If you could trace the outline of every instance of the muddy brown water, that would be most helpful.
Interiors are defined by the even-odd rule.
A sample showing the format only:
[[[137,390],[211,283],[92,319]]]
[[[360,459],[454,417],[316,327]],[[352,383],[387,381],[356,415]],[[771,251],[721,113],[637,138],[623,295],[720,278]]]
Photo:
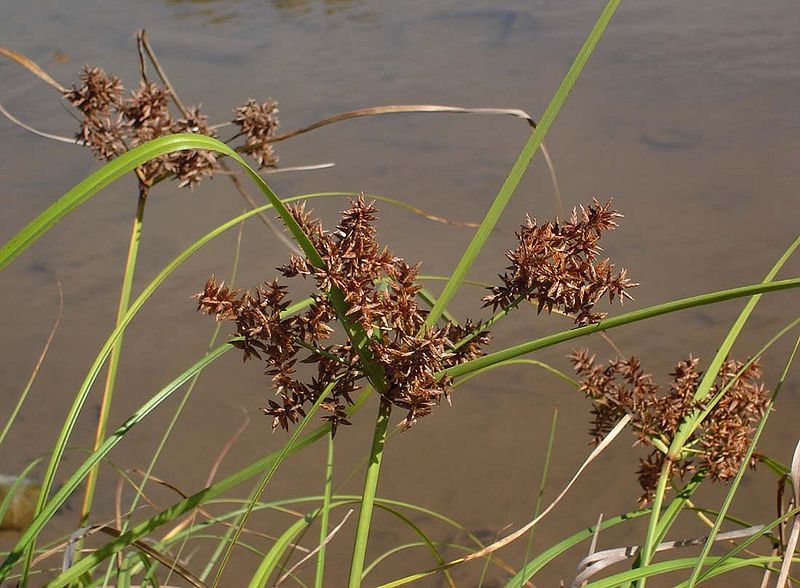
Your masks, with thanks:
[[[605,249],[639,283],[632,309],[702,292],[759,281],[800,229],[797,201],[800,182],[800,67],[800,14],[793,2],[711,1],[700,3],[624,2],[548,137],[566,206],[611,196],[626,218]],[[249,97],[279,99],[284,130],[342,111],[390,103],[429,103],[523,108],[539,116],[601,8],[600,2],[522,2],[191,1],[4,3],[0,42],[34,58],[62,83],[70,82],[84,62],[120,75],[129,88],[137,83],[134,30],[143,26],[182,97],[221,121]],[[559,407],[554,463],[545,498],[553,498],[588,453],[589,404],[561,382],[527,365],[474,380],[411,431],[391,438],[378,493],[442,512],[487,540],[530,519],[553,407]],[[14,473],[50,448],[75,391],[113,324],[129,229],[136,204],[134,184],[125,179],[71,215],[3,272],[0,395],[7,415],[31,370],[56,314],[58,279],[66,296],[63,322],[30,397],[0,456],[1,473]],[[282,165],[336,162],[330,170],[274,176],[272,184],[283,195],[323,190],[359,190],[396,197],[441,216],[479,221],[528,135],[526,124],[513,119],[440,115],[400,115],[342,123],[278,145]],[[214,327],[189,300],[209,274],[229,275],[235,243],[233,231],[201,250],[162,286],[128,329],[111,424],[119,423],[148,397],[201,355]],[[267,392],[259,367],[230,353],[203,374],[155,473],[189,493],[201,487],[217,454],[247,414],[251,424],[222,464],[220,476],[234,471],[284,442],[259,413]],[[3,240],[97,166],[87,151],[35,137],[3,120],[0,124],[0,172],[4,180],[0,234]],[[171,184],[155,189],[148,206],[135,288],[139,289],[192,240],[243,210],[243,201],[221,176],[190,193]],[[637,451],[624,435],[589,469],[566,499],[537,529],[533,553],[605,516],[632,510],[639,492],[635,477]],[[624,353],[638,353],[663,382],[674,363],[692,352],[708,360],[743,304],[736,300],[626,327],[611,334]],[[382,204],[381,238],[407,259],[424,261],[424,273],[446,275],[470,239],[469,229],[443,226]],[[555,207],[547,174],[537,158],[471,275],[492,281],[524,215],[551,217]],[[19,117],[42,130],[70,135],[75,126],[50,89],[12,63],[0,63],[0,100]],[[244,232],[238,284],[249,285],[273,276],[286,251],[259,223],[250,222]],[[759,450],[787,463],[800,434],[797,376],[791,376]],[[324,449],[320,445],[286,462],[266,494],[270,498],[313,495],[321,489]],[[800,312],[795,292],[771,295],[762,301],[735,350],[744,357]],[[375,406],[369,404],[337,438],[337,481],[345,492],[358,492],[362,473],[346,478],[367,450]],[[109,457],[118,468],[144,468],[177,403],[177,396],[137,428]],[[765,521],[774,511],[775,478],[763,468],[747,477],[734,512],[752,521]],[[569,326],[526,309],[496,329],[495,349]],[[387,558],[368,578],[369,586],[431,566],[431,555],[416,547]],[[387,513],[376,514],[369,557],[419,538]],[[96,389],[77,428],[60,480],[79,462],[90,439],[100,395]],[[344,584],[355,518],[330,545],[328,586]],[[570,582],[583,551],[571,551],[541,573],[537,586]],[[97,496],[96,521],[112,518],[117,471],[106,465]],[[645,526],[634,522],[600,536],[600,549],[637,543]],[[411,518],[441,542],[465,542],[464,534],[415,513]],[[478,289],[465,288],[451,309],[460,316],[480,316]],[[222,585],[240,586],[257,560],[242,551]],[[767,382],[774,383],[789,348],[787,339],[765,358]],[[76,528],[78,497],[58,515],[51,536]],[[289,524],[289,515],[254,518],[254,526],[274,536]],[[477,586],[481,564],[455,571],[458,585]],[[535,355],[565,370],[567,345]],[[198,539],[188,566],[199,572],[210,545]],[[522,565],[523,542],[499,554],[511,567]],[[688,515],[677,536],[702,535],[704,525]],[[720,488],[699,493],[698,504],[714,508],[722,497]],[[313,206],[331,222],[341,201],[316,201]],[[167,489],[152,488],[152,499],[164,506],[176,498]],[[484,586],[502,585],[505,572],[490,566]],[[579,341],[610,357],[602,339]],[[800,263],[792,259],[781,276],[798,275]],[[738,586],[757,581],[745,573]],[[440,577],[420,584],[442,586]],[[230,496],[245,496],[247,484]]]

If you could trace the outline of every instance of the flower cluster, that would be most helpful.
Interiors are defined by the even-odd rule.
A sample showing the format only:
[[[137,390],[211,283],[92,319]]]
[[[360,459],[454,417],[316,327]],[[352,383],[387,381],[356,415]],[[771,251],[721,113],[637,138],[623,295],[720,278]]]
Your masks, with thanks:
[[[168,155],[167,169],[178,178],[181,186],[193,186],[201,180],[203,175],[211,177],[216,166],[216,153],[206,150],[191,149],[174,152]],[[171,126],[170,133],[191,133],[215,136],[213,130],[209,128],[207,116],[200,113],[198,107],[190,107],[185,118],[177,119]]]
[[[79,83],[64,92],[64,97],[83,114],[77,138],[91,149],[98,159],[111,160],[133,147],[159,137],[177,133],[195,133],[215,137],[216,133],[208,123],[208,117],[200,112],[198,107],[189,107],[182,117],[174,117],[170,111],[169,104],[172,97],[168,89],[151,82],[141,81],[139,87],[125,99],[123,85],[116,76],[108,76],[102,69],[85,66],[80,76]],[[143,190],[170,176],[176,177],[181,187],[194,187],[205,177],[212,177],[217,165],[216,155],[206,150],[184,150],[159,157],[140,166],[138,173]],[[260,166],[274,166],[277,162],[270,140],[278,126],[277,102],[269,101],[260,105],[251,100],[235,110],[236,117],[231,122],[239,127],[246,140],[244,150],[251,153]]]
[[[318,289],[310,306],[303,313],[287,315],[286,288],[275,281],[265,284],[253,293],[234,291],[210,279],[199,297],[199,309],[222,320],[235,321],[245,359],[255,357],[264,359],[280,402],[271,400],[263,412],[273,417],[273,428],[286,428],[304,415],[306,406],[316,401],[326,386],[334,382],[329,398],[321,405],[334,430],[340,424],[347,424],[345,408],[352,403],[351,394],[366,376],[362,358],[351,342],[336,344],[330,341],[337,318],[362,329],[366,337],[365,352],[384,374],[380,392],[385,398],[407,412],[400,426],[407,429],[449,394],[449,379],[439,373],[448,367],[481,355],[480,347],[488,341],[488,333],[475,324],[425,327],[427,311],[418,305],[417,265],[410,265],[377,242],[374,225],[376,208],[359,196],[342,215],[340,223],[331,234],[301,204],[292,208],[291,212],[319,253],[325,265],[316,267],[307,257],[294,256],[278,270],[286,278],[300,276],[313,278]],[[317,374],[309,383],[297,379],[295,364],[299,362],[317,365]],[[330,297],[340,293],[344,302],[345,316],[338,316]],[[470,332],[475,336],[460,345]]]
[[[119,107],[122,103],[123,85],[117,76],[107,76],[102,69],[85,66],[79,77],[81,82],[80,86],[74,86],[65,92],[65,98],[69,101],[84,114],[92,114],[96,113],[107,114],[111,106]]]
[[[127,150],[125,126],[119,111],[122,107],[123,95],[123,87],[119,79],[115,76],[108,77],[102,69],[85,66],[80,76],[81,85],[73,87],[64,93],[65,98],[84,114],[78,136],[93,152],[99,159],[112,159]]]
[[[278,103],[272,100],[259,104],[253,100],[249,99],[247,103],[235,109],[235,117],[232,122],[240,128],[240,132],[246,139],[244,150],[250,154],[258,163],[260,167],[273,166],[279,161],[270,142],[280,124],[277,117],[278,109]]]
[[[695,401],[695,393],[703,375],[697,368],[699,360],[693,357],[679,363],[671,374],[672,380],[668,390],[663,391],[643,369],[638,358],[610,360],[606,366],[596,364],[596,357],[583,348],[569,356],[580,379],[580,389],[593,403],[593,421],[590,433],[596,443],[625,415],[629,413],[637,443],[653,447],[654,438],[669,446],[683,420],[692,412],[710,409],[708,415],[687,441],[693,452],[673,464],[673,471],[680,475],[695,469],[704,469],[713,481],[725,481],[735,476],[750,445],[754,425],[761,419],[768,404],[769,392],[760,381],[761,368],[754,362],[746,367],[744,363],[730,359],[725,361],[710,392],[704,400]],[[639,477],[644,493],[640,500],[644,504],[650,501],[666,457],[660,450],[653,449],[646,458],[640,460]]]
[[[597,260],[601,250],[598,243],[604,233],[617,227],[616,219],[623,216],[610,208],[611,200],[602,206],[595,198],[591,205],[574,209],[569,222],[547,222],[540,225],[529,217],[516,233],[519,243],[518,247],[506,253],[511,263],[506,273],[501,275],[502,285],[491,288],[491,294],[484,298],[485,305],[495,309],[512,307],[524,300],[537,303],[539,311],[546,308],[550,312],[555,309],[574,317],[578,325],[600,321],[606,314],[593,311],[593,306],[607,293],[610,300],[630,298],[627,290],[637,285],[627,280],[625,268],[616,273],[609,259]]]

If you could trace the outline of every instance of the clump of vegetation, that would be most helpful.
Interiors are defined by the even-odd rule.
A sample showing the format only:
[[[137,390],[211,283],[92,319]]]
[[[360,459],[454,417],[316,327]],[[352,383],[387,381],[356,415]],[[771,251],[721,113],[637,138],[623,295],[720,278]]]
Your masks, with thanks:
[[[534,157],[620,2],[609,1],[538,124],[520,111],[420,105],[371,108],[338,115],[279,136],[276,102],[248,100],[229,123],[244,142],[236,148],[215,138],[218,129],[195,107],[185,107],[168,81],[143,33],[139,35],[142,82],[127,97],[119,79],[93,67],[84,69],[79,83],[66,90],[25,57],[0,47],[0,53],[24,65],[59,91],[83,116],[77,139],[107,164],[60,198],[0,248],[0,271],[74,209],[117,178],[132,171],[139,178],[139,199],[115,325],[75,397],[50,455],[31,520],[0,564],[0,580],[29,584],[33,574],[49,573],[51,586],[106,584],[114,576],[122,586],[136,577],[141,584],[165,585],[177,574],[192,586],[218,585],[255,509],[291,510],[298,518],[266,547],[247,546],[261,561],[251,576],[250,586],[277,585],[312,568],[315,588],[326,580],[326,545],[337,537],[349,515],[331,529],[330,514],[354,501],[359,507],[349,574],[349,588],[360,587],[371,570],[404,544],[366,563],[374,507],[385,506],[419,535],[437,562],[383,586],[400,586],[438,575],[454,587],[450,569],[478,560],[500,567],[509,587],[526,586],[544,567],[572,547],[594,538],[589,556],[580,562],[574,585],[583,585],[600,572],[606,575],[588,586],[638,585],[664,573],[684,574],[686,587],[749,566],[777,573],[780,588],[788,581],[800,533],[800,444],[789,469],[754,451],[800,344],[799,337],[771,393],[763,382],[759,360],[772,345],[800,325],[794,318],[745,363],[730,359],[731,350],[763,293],[800,287],[800,278],[775,281],[776,274],[800,245],[798,237],[761,282],[673,301],[609,317],[595,306],[605,298],[622,303],[636,284],[601,253],[600,239],[616,228],[620,213],[598,200],[574,210],[569,219],[540,222],[530,216],[517,232],[518,244],[507,253],[508,267],[483,301],[495,314],[478,320],[457,320],[447,312]],[[331,232],[307,210],[304,202],[320,193],[281,200],[239,153],[252,155],[261,170],[278,164],[272,143],[354,116],[420,111],[510,114],[529,121],[534,131],[438,297],[424,289],[417,264],[410,264],[377,242],[377,207],[363,194],[354,197]],[[408,429],[472,377],[525,360],[570,382],[592,402],[594,448],[563,491],[530,521],[488,545],[454,521],[420,506],[384,500],[377,493],[392,410],[401,408],[400,429]],[[148,483],[158,482],[151,474],[173,427],[167,429],[125,515],[120,506],[116,524],[91,525],[97,467],[136,425],[190,381],[173,425],[203,370],[232,349],[263,362],[274,392],[263,411],[290,436],[280,449],[217,481],[216,469],[235,438],[220,452],[204,488],[141,520],[136,517]],[[311,297],[292,303],[287,285],[276,277],[247,292],[211,277],[197,297],[199,310],[236,325],[235,337],[211,350],[148,400],[110,435],[106,428],[124,330],[161,283],[197,250],[220,234],[272,209],[294,239],[290,261],[278,269],[281,279],[305,278],[316,287]],[[667,389],[660,388],[635,356],[601,365],[588,350],[570,355],[580,382],[548,365],[521,357],[550,346],[610,330],[672,312],[746,296],[749,300],[707,366],[691,355],[676,366]],[[215,228],[182,252],[132,301],[131,290],[146,196],[155,184],[172,175],[189,188],[228,163],[239,165],[268,202]],[[603,520],[511,565],[494,554],[530,533],[559,503],[586,469],[628,427],[649,452],[638,467],[645,507]],[[378,405],[360,496],[339,496],[334,488],[334,443],[370,400]],[[261,497],[277,470],[293,455],[321,439],[329,445],[321,496],[283,500]],[[779,474],[778,517],[761,525],[746,525],[727,514],[747,468],[760,460]],[[492,351],[489,329],[525,303],[569,317],[571,326],[546,336]],[[106,363],[108,367],[95,444],[88,456],[54,492],[56,474],[92,386]],[[78,528],[68,537],[37,548],[58,509],[85,481],[86,487]],[[642,544],[595,552],[598,532],[643,516],[649,520]],[[424,513],[447,523],[469,540],[448,545],[433,540],[403,512]],[[707,537],[665,540],[677,520],[694,508],[711,527]],[[691,501],[705,479],[730,485],[719,509],[699,509]],[[210,514],[206,508],[239,485],[259,475],[252,493],[222,514]],[[214,527],[214,551],[201,566],[184,558],[186,543],[205,536]],[[15,493],[37,461],[11,483],[0,506],[2,521]],[[656,553],[697,546],[694,556],[653,562]],[[35,378],[36,370],[0,436],[1,445]],[[722,539],[738,541],[721,556],[709,557],[711,546]],[[53,553],[63,553],[63,565],[51,571],[39,564]],[[319,537],[308,550],[297,543],[314,524]],[[161,86],[146,78],[145,55],[159,74]],[[321,426],[306,432],[318,411],[323,413]],[[630,569],[609,573],[609,566],[628,561]],[[719,532],[728,519],[744,528]],[[298,363],[315,366],[314,375],[303,375]],[[101,542],[92,536],[102,529],[112,540]],[[554,418],[546,460],[553,450]],[[753,551],[761,539],[768,553]],[[162,536],[155,531],[165,525],[172,527]],[[468,553],[452,557],[447,549]]]
[[[523,300],[537,303],[539,312],[546,308],[551,313],[554,308],[568,316],[574,316],[576,324],[581,325],[598,322],[607,314],[593,310],[596,303],[606,294],[612,303],[616,297],[622,302],[625,298],[632,299],[627,290],[637,285],[628,280],[625,268],[614,274],[614,266],[609,259],[596,260],[602,250],[598,243],[604,232],[614,230],[617,226],[616,220],[623,215],[611,209],[611,200],[602,206],[595,198],[593,204],[574,209],[568,222],[546,222],[538,226],[535,219],[527,218],[527,223],[516,232],[519,243],[517,248],[508,252],[507,256],[512,264],[506,273],[500,276],[503,285],[491,287],[492,294],[484,298],[485,305],[494,309],[515,307]]]
[[[174,117],[170,111],[172,91],[165,87],[145,80],[126,99],[124,87],[117,76],[109,76],[100,68],[85,66],[80,76],[80,83],[63,92],[64,97],[84,115],[76,138],[91,149],[97,159],[112,160],[131,148],[160,137],[180,133],[194,133],[216,138],[216,131],[208,125],[208,117],[201,113],[198,106],[185,107],[183,116]],[[170,153],[146,162],[137,169],[141,191],[146,191],[155,184],[169,177],[175,177],[181,187],[194,187],[205,177],[212,177],[218,166],[216,154],[207,150],[194,149]],[[279,126],[277,102],[271,100],[259,105],[252,98],[244,105],[234,109],[236,116],[231,122],[240,128],[240,135],[246,137],[244,148],[253,155],[260,167],[274,167],[278,161],[270,142]]]
[[[340,223],[332,233],[324,231],[320,220],[311,217],[302,203],[289,210],[321,256],[324,265],[317,267],[307,257],[295,256],[279,271],[285,278],[312,276],[318,289],[311,304],[303,314],[281,317],[290,303],[286,298],[286,288],[276,281],[266,282],[253,293],[233,291],[211,278],[198,296],[200,310],[222,320],[235,321],[245,359],[264,356],[267,374],[272,376],[273,387],[280,398],[280,405],[271,399],[264,413],[273,417],[273,429],[279,426],[286,429],[306,415],[304,407],[312,405],[330,382],[336,382],[322,406],[334,434],[339,424],[348,424],[345,408],[353,405],[352,395],[367,375],[359,360],[359,351],[352,343],[326,344],[335,330],[338,315],[330,299],[333,288],[341,292],[347,309],[345,319],[360,326],[368,340],[367,351],[385,375],[387,387],[381,395],[408,412],[400,427],[408,428],[449,394],[450,379],[442,370],[480,355],[478,344],[488,341],[488,333],[481,330],[479,339],[458,352],[452,348],[464,330],[450,323],[441,328],[425,328],[426,311],[418,304],[418,294],[422,287],[415,281],[420,265],[410,265],[377,242],[374,224],[376,209],[361,196],[342,215]],[[300,363],[317,364],[317,376],[308,383],[299,382],[294,376],[300,350],[307,353]]]
[[[598,444],[625,415],[631,415],[631,427],[638,443],[650,447],[650,453],[639,462],[638,479],[644,491],[639,503],[645,505],[652,501],[666,457],[663,448],[670,446],[686,416],[694,412],[705,412],[707,416],[689,438],[687,444],[694,449],[672,464],[673,473],[683,478],[690,472],[702,471],[715,481],[729,481],[735,477],[747,455],[751,466],[755,467],[755,461],[749,451],[755,426],[763,418],[771,395],[761,381],[762,371],[756,362],[744,363],[729,359],[724,362],[708,395],[704,400],[696,400],[697,389],[703,374],[698,370],[699,358],[691,357],[678,363],[671,375],[673,379],[667,391],[663,391],[643,369],[637,357],[612,359],[605,367],[596,363],[596,357],[584,348],[571,354],[575,370],[581,378],[580,389],[593,403],[593,420],[590,435]],[[654,447],[654,441],[661,449]]]
[[[352,343],[327,345],[338,317],[330,298],[333,288],[341,292],[347,309],[345,317],[363,329],[369,353],[385,375],[387,387],[381,395],[408,413],[399,426],[409,428],[449,394],[450,379],[445,369],[479,357],[490,339],[488,330],[468,319],[463,326],[447,321],[440,327],[425,325],[429,312],[418,303],[419,284],[416,279],[421,264],[410,265],[377,242],[374,224],[376,209],[361,196],[342,215],[342,220],[333,232],[324,232],[321,220],[313,218],[302,203],[288,209],[321,257],[322,264],[317,266],[307,257],[295,256],[278,271],[286,278],[313,276],[319,291],[304,314],[282,317],[291,302],[286,299],[286,287],[276,281],[266,282],[252,293],[232,290],[210,278],[198,297],[200,310],[217,318],[235,322],[245,359],[264,356],[267,372],[282,403],[270,402],[264,413],[273,417],[273,429],[298,422],[330,382],[335,382],[328,400],[321,405],[335,432],[339,423],[348,424],[344,407],[353,405],[352,394],[367,374]],[[626,292],[632,285],[624,269],[615,275],[610,260],[597,261],[602,233],[614,229],[620,213],[596,202],[573,212],[570,222],[537,224],[532,220],[517,233],[521,245],[508,253],[513,274],[502,274],[503,286],[493,287],[485,303],[506,312],[524,300],[537,302],[539,310],[556,308],[582,325],[599,321],[604,315],[593,308],[606,292],[611,301],[631,296]],[[301,362],[317,364],[317,376],[308,384],[294,378],[300,350],[308,352]]]

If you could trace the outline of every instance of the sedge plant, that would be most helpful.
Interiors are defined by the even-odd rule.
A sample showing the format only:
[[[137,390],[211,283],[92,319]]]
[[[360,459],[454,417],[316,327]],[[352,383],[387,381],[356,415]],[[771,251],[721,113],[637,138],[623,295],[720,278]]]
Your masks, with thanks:
[[[606,529],[644,517],[649,523],[628,570],[590,581],[589,586],[644,585],[651,576],[686,571],[688,586],[746,567],[790,567],[794,554],[753,555],[742,550],[797,515],[797,504],[747,536],[747,540],[721,557],[709,553],[728,511],[794,357],[793,351],[773,394],[762,385],[755,363],[773,343],[796,328],[798,320],[791,321],[754,356],[738,364],[728,357],[762,294],[800,287],[800,278],[775,279],[800,243],[800,238],[790,245],[761,283],[702,294],[608,317],[594,308],[603,296],[622,301],[635,285],[608,260],[598,259],[600,236],[615,228],[620,214],[596,200],[562,221],[540,223],[531,218],[518,231],[519,246],[507,255],[512,265],[484,301],[495,313],[483,321],[458,321],[447,312],[479,256],[616,11],[620,0],[610,0],[606,5],[438,297],[423,289],[419,268],[378,245],[375,228],[376,208],[369,198],[356,195],[334,231],[329,231],[299,202],[340,193],[313,194],[282,200],[236,149],[200,131],[165,135],[164,130],[191,131],[206,124],[198,114],[182,106],[187,128],[175,128],[161,109],[161,119],[145,120],[144,111],[117,99],[117,82],[87,70],[85,88],[93,84],[112,98],[107,102],[131,119],[139,145],[105,154],[110,162],[64,195],[0,247],[0,271],[68,215],[126,173],[134,172],[147,189],[170,174],[191,185],[222,158],[240,167],[269,203],[237,217],[208,232],[174,259],[133,299],[131,287],[146,201],[141,195],[132,233],[116,324],[76,393],[45,470],[34,518],[0,565],[0,580],[32,581],[34,559],[45,554],[36,544],[59,508],[85,480],[89,486],[82,515],[89,516],[95,469],[128,432],[220,357],[234,349],[265,362],[278,396],[264,409],[276,429],[292,430],[281,448],[139,522],[107,530],[112,539],[59,571],[49,586],[89,584],[104,560],[126,551],[128,564],[117,573],[123,585],[135,573],[157,582],[156,569],[163,565],[193,585],[223,585],[226,566],[238,547],[257,553],[260,561],[249,582],[254,587],[297,577],[285,563],[314,521],[320,521],[318,548],[301,561],[315,563],[314,586],[325,584],[326,547],[344,523],[331,530],[331,512],[357,502],[358,510],[348,583],[356,588],[379,563],[401,551],[424,545],[434,557],[435,565],[384,585],[401,586],[441,572],[449,583],[448,569],[487,557],[510,575],[509,586],[523,586],[558,556]],[[449,396],[451,390],[478,375],[509,365],[534,364],[575,385],[571,377],[524,355],[546,348],[662,315],[738,298],[749,300],[703,373],[694,359],[680,365],[671,396],[662,394],[634,361],[615,360],[604,372],[587,353],[574,355],[581,390],[597,405],[596,449],[555,501],[528,524],[491,544],[451,545],[469,554],[447,561],[440,544],[401,511],[419,506],[389,503],[377,494],[393,410],[405,411],[399,428],[410,429]],[[241,292],[210,279],[198,297],[200,309],[236,326],[234,337],[206,354],[162,388],[109,435],[103,423],[91,453],[54,493],[56,475],[92,386],[108,363],[104,406],[110,404],[124,331],[159,285],[207,242],[269,209],[276,212],[294,240],[297,253],[279,270],[285,278],[305,277],[317,286],[312,296],[292,305],[282,282],[268,281],[253,291]],[[530,538],[535,524],[556,506],[583,470],[627,426],[654,451],[643,508],[601,521],[535,554],[526,553],[518,568],[496,559],[496,552],[520,537]],[[312,504],[264,552],[242,540],[251,513],[282,505],[263,496],[277,470],[293,456],[319,440],[328,443],[322,495],[294,502]],[[654,562],[655,553],[672,548],[663,541],[701,483],[714,479],[734,481],[699,556]],[[373,398],[378,410],[366,459],[362,494],[343,497],[333,487],[335,435],[354,422],[356,413]],[[574,319],[574,327],[488,353],[489,327],[531,303]],[[368,542],[375,507],[390,512],[416,533],[418,542],[399,545],[368,563]],[[179,541],[204,537],[211,522],[228,524],[210,563],[198,577],[167,552]],[[739,452],[722,470],[714,470],[713,449],[743,407],[748,410]],[[268,114],[253,104],[239,114],[247,151],[258,151],[269,162],[272,136],[259,136],[255,120]],[[209,522],[184,518],[220,501],[233,488],[258,477],[249,496]],[[120,131],[103,127],[105,115],[89,94],[73,88],[73,104],[84,112],[87,134]],[[670,424],[653,425],[654,407],[665,398],[671,403]],[[167,97],[144,85],[136,96],[153,109]],[[293,369],[297,359],[316,365],[316,378],[303,382]],[[142,541],[167,524],[174,530],[155,544]],[[675,475],[683,467],[694,473],[687,483],[678,484]],[[335,344],[328,339],[337,328],[343,337]],[[324,422],[307,432],[319,412]],[[426,515],[450,523],[442,514],[426,511]],[[752,405],[731,400],[757,397]],[[154,127],[160,129],[152,141],[145,140]]]

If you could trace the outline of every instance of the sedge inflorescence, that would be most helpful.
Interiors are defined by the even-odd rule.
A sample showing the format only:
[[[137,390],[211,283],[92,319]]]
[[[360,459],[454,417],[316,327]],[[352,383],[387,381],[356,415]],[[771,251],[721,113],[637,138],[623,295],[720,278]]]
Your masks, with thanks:
[[[64,92],[64,97],[82,113],[82,119],[77,138],[90,149],[98,159],[111,160],[132,148],[154,139],[176,133],[192,133],[216,137],[216,132],[198,106],[188,107],[180,116],[174,116],[170,110],[171,93],[166,87],[144,80],[126,97],[124,88],[118,76],[109,76],[100,68],[85,66],[77,83]],[[169,177],[175,177],[181,187],[193,187],[206,177],[212,177],[218,165],[217,156],[208,150],[182,150],[155,158],[137,168],[141,191],[145,191],[157,182]],[[239,129],[245,140],[242,150],[251,154],[260,167],[274,167],[278,160],[270,143],[279,125],[277,103],[271,99],[261,105],[250,99],[246,104],[234,109],[235,116],[230,122]]]
[[[451,385],[446,369],[478,357],[491,339],[484,323],[467,320],[460,324],[449,320],[442,325],[427,325],[428,310],[420,305],[419,264],[411,265],[378,243],[375,226],[376,208],[361,195],[342,213],[338,226],[330,233],[301,203],[288,209],[322,260],[314,263],[306,256],[294,256],[278,270],[283,278],[312,278],[317,288],[307,309],[290,315],[286,286],[275,279],[251,291],[233,290],[211,277],[198,297],[200,311],[236,324],[237,339],[234,344],[243,350],[244,360],[255,357],[264,361],[276,396],[262,411],[273,418],[273,428],[286,428],[305,416],[307,408],[330,386],[329,397],[320,404],[334,431],[341,424],[348,424],[347,407],[353,403],[352,394],[369,377],[366,363],[377,367],[381,382],[371,381],[386,400],[407,411],[400,427],[409,428],[449,396]],[[539,303],[539,309],[558,310],[582,324],[599,320],[603,315],[593,307],[607,293],[611,300],[629,297],[627,290],[633,286],[624,269],[615,273],[609,259],[597,260],[602,233],[615,229],[620,213],[596,201],[573,212],[569,223],[549,222],[538,226],[532,219],[519,231],[520,247],[507,253],[514,264],[503,277],[503,285],[495,288],[485,302],[507,312],[526,299]],[[351,336],[343,342],[334,342],[335,323],[342,323],[350,336],[355,325],[363,334],[365,344],[355,347]],[[297,364],[316,364],[316,375],[303,379],[298,374]],[[332,301],[335,297],[342,301],[338,310]]]
[[[210,279],[198,297],[200,310],[222,320],[235,321],[244,358],[256,357],[264,360],[278,400],[270,399],[263,412],[273,418],[273,428],[287,428],[305,415],[306,408],[317,400],[327,385],[334,382],[328,398],[321,406],[334,431],[341,424],[349,424],[345,408],[353,402],[352,394],[366,379],[362,358],[351,341],[336,343],[331,341],[337,318],[362,329],[366,337],[366,351],[383,373],[385,388],[379,392],[389,401],[407,412],[400,427],[408,429],[450,393],[450,379],[440,373],[446,368],[481,355],[481,348],[488,340],[488,333],[472,323],[425,327],[428,311],[420,306],[416,281],[419,265],[410,265],[377,242],[375,226],[376,212],[375,206],[359,196],[343,214],[334,232],[325,231],[320,220],[313,217],[301,203],[289,210],[321,256],[325,265],[315,265],[306,257],[294,256],[279,271],[285,279],[300,276],[313,279],[317,288],[310,306],[302,313],[287,315],[288,300],[286,287],[275,280],[264,284],[253,292],[234,291]],[[316,375],[302,382],[297,374],[297,362],[316,365]],[[333,290],[341,293],[347,310],[344,317],[338,316],[330,298]],[[453,349],[467,334],[478,334],[466,344]]]
[[[631,424],[637,443],[651,448],[649,454],[640,460],[638,478],[644,492],[639,502],[646,504],[651,500],[666,457],[662,451],[654,447],[654,440],[659,440],[663,446],[669,446],[687,416],[708,410],[708,414],[688,439],[687,446],[692,449],[672,464],[672,471],[682,477],[689,471],[702,470],[714,481],[727,481],[736,475],[750,446],[754,426],[762,417],[768,405],[770,394],[761,381],[761,369],[756,362],[743,363],[729,358],[724,362],[708,395],[701,399],[696,398],[697,388],[704,375],[698,369],[699,359],[691,356],[678,364],[670,375],[672,379],[667,390],[656,384],[651,375],[645,372],[638,357],[612,359],[604,366],[587,349],[580,349],[569,356],[580,379],[580,389],[593,403],[593,418],[590,433],[595,443],[599,442],[624,415],[631,415]]]
[[[278,163],[271,141],[279,125],[278,115],[278,103],[274,100],[258,103],[251,99],[241,106],[234,109],[236,115],[232,122],[239,127],[241,135],[245,136],[245,144],[243,150],[249,153],[258,163],[260,167],[269,167],[274,166]]]
[[[631,298],[627,290],[637,285],[628,280],[625,268],[615,273],[614,266],[608,258],[598,259],[600,252],[599,242],[604,233],[614,230],[617,226],[616,220],[623,216],[611,208],[611,199],[604,205],[593,199],[592,204],[574,209],[568,222],[546,222],[538,225],[535,218],[527,217],[527,223],[516,232],[519,245],[505,254],[512,263],[500,277],[502,284],[491,288],[491,294],[484,298],[485,305],[495,309],[512,307],[525,300],[537,303],[539,312],[546,308],[550,313],[555,309],[574,318],[577,324],[582,325],[599,321],[606,314],[594,311],[595,304],[606,294],[612,303],[616,298],[622,303],[625,298]]]

